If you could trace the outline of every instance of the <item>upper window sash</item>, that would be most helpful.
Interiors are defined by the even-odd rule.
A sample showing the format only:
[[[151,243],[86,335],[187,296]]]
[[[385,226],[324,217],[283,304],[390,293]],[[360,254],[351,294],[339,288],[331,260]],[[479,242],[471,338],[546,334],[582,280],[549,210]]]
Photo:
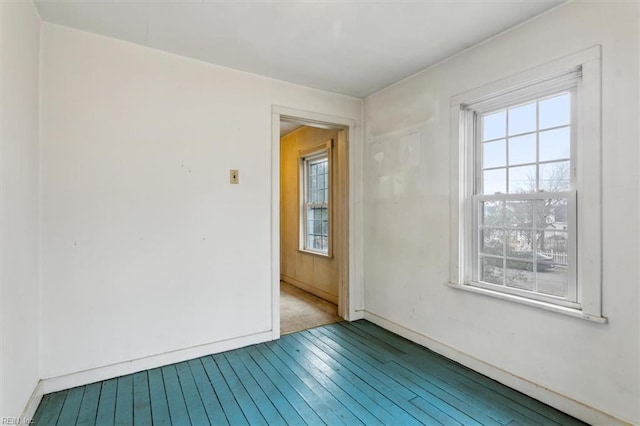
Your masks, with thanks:
[[[504,90],[498,90],[488,95],[482,96],[468,103],[461,102],[459,105],[461,110],[472,110],[478,113],[483,114],[496,110],[507,104],[512,105],[523,103],[534,98],[542,97],[576,86],[581,79],[582,75],[582,64],[569,70],[553,74],[549,76],[514,86]]]
[[[532,93],[527,90],[527,96],[518,94],[518,103],[512,103],[513,97],[500,98],[500,102],[492,102],[492,107],[485,110],[467,110],[462,112],[463,119],[468,121],[468,125],[471,130],[469,134],[473,141],[470,152],[471,156],[468,166],[468,171],[474,178],[471,190],[472,194],[485,194],[483,190],[483,171],[496,171],[505,170],[505,191],[499,191],[506,193],[517,193],[506,187],[511,185],[510,174],[514,168],[523,167],[535,167],[535,176],[534,189],[527,192],[555,192],[541,184],[541,169],[568,162],[568,188],[561,188],[560,191],[576,190],[577,118],[577,89],[578,81],[568,80],[563,80],[563,85],[553,85],[554,91],[549,92],[548,87],[540,88]],[[563,93],[569,94],[570,103],[569,108],[569,123],[554,126],[540,127],[540,109],[539,104],[563,95]],[[506,112],[534,102],[536,106],[535,129],[510,134],[508,129],[509,119]],[[561,157],[543,157],[541,138],[546,136],[553,132],[561,131],[568,128],[568,155]],[[535,155],[526,161],[516,161],[511,159],[511,138],[530,138],[535,145]],[[497,115],[505,110],[505,135],[485,139],[483,134],[482,117],[486,116]],[[497,165],[487,165],[483,156],[484,145],[498,145],[501,141],[504,145],[504,162]]]

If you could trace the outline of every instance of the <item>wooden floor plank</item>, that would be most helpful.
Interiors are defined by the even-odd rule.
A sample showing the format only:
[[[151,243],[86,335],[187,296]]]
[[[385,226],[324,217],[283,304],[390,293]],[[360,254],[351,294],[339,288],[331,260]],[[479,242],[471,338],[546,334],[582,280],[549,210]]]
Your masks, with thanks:
[[[326,371],[335,372],[349,383],[355,388],[355,392],[344,389],[361,402],[370,400],[374,407],[382,409],[372,413],[382,421],[382,422],[388,424],[392,422],[397,422],[406,425],[417,424],[421,424],[420,417],[418,410],[414,410],[410,403],[401,404],[402,399],[391,390],[385,387],[378,387],[370,385],[365,379],[367,374],[362,374],[361,370],[355,370],[361,374],[357,374],[349,368],[341,364],[321,349],[313,344],[301,335],[295,334],[291,334],[287,339],[304,347],[305,349],[300,352],[306,354],[308,359],[315,358],[314,364]]]
[[[167,400],[169,411],[171,418],[171,424],[187,425],[191,424],[188,413],[187,408],[178,377],[175,365],[170,365],[161,368],[163,377]]]
[[[268,424],[257,406],[232,368],[223,353],[212,356],[229,387],[232,391],[246,418],[251,425],[266,425]]]
[[[490,426],[518,425],[583,425],[580,421],[375,325],[363,320],[357,322],[335,324],[285,336],[278,340],[137,373],[43,396],[34,418],[37,425],[99,425],[132,424],[136,426],[159,425],[250,425],[309,424],[313,426],[369,424],[485,425]]]
[[[118,378],[118,383],[116,397],[115,424],[119,426],[124,426],[133,424],[133,375],[127,375]]]
[[[159,425],[170,425],[171,421],[164,382],[162,372],[160,368],[148,370],[149,389],[152,418],[152,423],[154,426]]]
[[[104,382],[103,383],[99,401],[96,419],[96,424],[102,425],[115,424],[115,419],[116,395],[117,391],[117,379],[111,379]]]
[[[149,383],[147,370],[133,374],[133,412],[134,424],[137,426],[147,426],[153,424],[152,419]]]
[[[360,330],[356,325],[352,325],[351,323],[341,322],[342,323],[337,323],[329,329],[338,333],[342,331],[345,331],[353,335],[357,335],[361,337],[365,341],[371,341],[372,336],[365,332]],[[400,347],[390,344],[383,339],[376,339],[376,347],[381,349],[388,353],[392,354],[394,358],[396,357],[400,357],[406,354],[406,347]]]
[[[552,424],[558,425],[558,424],[534,411],[515,402],[501,395],[462,375],[452,374],[450,370],[443,368],[435,363],[429,362],[423,358],[410,357],[403,359],[407,367],[419,371],[429,370],[430,374],[447,384],[477,399],[481,399],[482,403],[493,407],[509,414],[513,419],[523,423]],[[427,368],[425,362],[429,364]]]
[[[280,413],[260,384],[247,368],[240,358],[240,354],[247,351],[245,349],[237,351],[231,351],[224,354],[227,360],[231,366],[260,411],[268,424],[284,424],[288,423]],[[294,415],[293,420],[297,422],[300,418],[293,409],[289,409]],[[265,376],[261,376],[266,384],[270,380]],[[254,368],[256,376],[260,370],[259,368]]]
[[[76,426],[86,426],[95,425],[99,400],[102,386],[102,382],[86,385],[85,390],[79,411]]]
[[[235,425],[247,425],[248,422],[244,414],[233,393],[212,357],[208,356],[200,359],[214,389],[219,399],[221,405],[230,424]]]
[[[339,379],[339,384],[333,382],[331,377],[319,369],[311,362],[300,355],[298,349],[286,350],[291,346],[284,344],[281,340],[270,346],[271,350],[284,361],[287,361],[290,368],[294,371],[298,373],[299,377],[312,377],[323,388],[337,400],[342,405],[356,417],[357,421],[367,425],[378,424],[383,424],[380,420],[366,408],[373,408],[371,407],[365,407],[366,403],[361,403],[351,396],[348,392],[354,390],[353,386]],[[347,387],[347,392],[342,388]]]
[[[517,420],[523,422],[534,422],[541,423],[545,418],[530,410],[515,403],[511,404],[509,400],[494,392],[489,391],[477,383],[459,374],[455,374],[441,365],[440,359],[436,362],[428,362],[424,360],[428,351],[424,351],[419,355],[409,355],[402,357],[403,362],[416,369],[426,368],[425,373],[433,377],[432,382],[444,390],[452,389],[456,392],[462,391],[467,399],[479,400],[484,405],[489,405],[495,413],[499,411],[502,415],[510,417],[510,420]],[[342,337],[362,347],[376,348],[382,350],[384,349],[379,340],[367,339],[359,335],[352,330],[343,327],[341,331]]]
[[[369,357],[368,353],[361,350],[364,345],[360,342],[354,341],[350,342],[336,335],[333,340],[328,339],[327,342],[337,348],[344,346],[349,346],[349,352],[353,357],[360,358],[362,364],[368,363],[372,368],[376,368],[388,375],[393,379],[407,387],[427,401],[431,402],[435,406],[442,406],[440,411],[453,413],[451,408],[461,411],[456,407],[462,407],[464,410],[472,412],[478,417],[482,419],[486,425],[497,425],[501,423],[492,418],[484,415],[465,402],[468,396],[463,394],[451,395],[436,386],[426,378],[416,376],[416,379],[412,380],[412,378],[402,374],[390,367],[393,363],[380,364],[377,360]],[[508,421],[511,417],[503,417]]]
[[[213,388],[200,359],[187,361],[192,374],[205,410],[207,414],[210,423],[216,425],[228,425],[229,423],[226,417],[217,395]]]
[[[317,414],[324,419],[331,419],[327,424],[360,424],[362,423],[329,392],[325,389],[312,377],[308,375],[296,367],[292,359],[288,358],[282,359],[275,354],[271,349],[271,345],[263,344],[256,346],[257,350],[284,376],[285,376],[289,383],[296,384],[296,388],[305,398],[311,405]]]
[[[419,397],[416,397],[409,402],[421,410],[436,422],[446,426],[470,425],[475,426],[481,424],[469,418],[467,421],[458,421],[455,416],[451,416],[450,414],[446,414],[438,407]]]
[[[340,421],[327,405],[298,378],[283,365],[273,364],[255,347],[248,347],[247,352],[277,388],[291,404],[294,408],[305,420],[309,425],[332,424],[339,424]]]
[[[360,347],[356,346],[351,342],[333,333],[328,332],[322,328],[317,328],[311,331],[318,333],[318,337],[324,342],[330,344],[332,343],[344,347],[348,352],[357,353],[358,358],[359,358],[371,365],[380,366],[392,360],[388,359],[381,360],[379,357],[372,356],[370,350],[361,350]]]
[[[512,400],[541,414],[551,421],[564,425],[579,425],[583,423],[578,420],[547,405],[509,388],[474,371],[460,365],[444,357],[366,321],[357,321],[353,323],[353,328],[364,332],[371,338],[379,339],[401,350],[405,351],[410,354],[427,356],[431,362],[438,362],[456,374],[464,375],[490,389]]]
[[[277,385],[273,383],[269,377],[249,354],[248,350],[238,351],[238,357],[246,369],[253,377],[267,397],[282,416],[284,420],[287,424],[305,424],[304,418],[300,414],[284,395]],[[314,416],[313,410],[309,410]]]
[[[392,391],[397,397],[408,401],[416,397],[417,395],[381,371],[365,362],[356,362],[351,353],[346,350],[340,345],[332,345],[323,340],[321,335],[319,336],[315,330],[308,330],[295,335],[300,335],[319,348],[338,362],[357,374],[373,387]]]
[[[390,363],[387,367],[387,371],[395,374],[418,386],[412,389],[422,398],[430,402],[444,412],[449,411],[453,408],[459,411],[465,415],[485,425],[491,425],[496,426],[507,423],[513,420],[512,416],[495,407],[488,405],[481,400],[473,396],[460,391],[444,382],[430,378],[426,378],[402,366],[395,363]]]
[[[49,401],[51,398],[52,394],[44,394],[34,414],[33,419],[33,423],[35,424],[39,424],[41,417],[42,419],[43,414],[48,412],[47,406],[48,406]]]
[[[191,370],[186,362],[182,362],[175,365],[185,401],[190,420],[193,425],[208,425],[209,421],[203,404],[192,374]]]
[[[63,407],[68,391],[65,390],[48,395],[46,403],[46,410],[43,410],[41,416],[37,418],[39,426],[42,425],[50,426],[52,425],[56,425],[61,411]]]
[[[374,348],[363,346],[362,349],[367,355],[382,364],[392,361],[394,358],[393,354],[388,353],[383,350],[378,350]],[[317,330],[322,333],[328,337],[332,339],[340,339],[348,342],[349,340],[341,328],[334,328],[322,327]]]
[[[393,379],[365,363],[358,365],[323,343],[313,338],[311,333],[299,333],[294,335],[302,343],[307,342],[306,346],[311,350],[310,344],[317,347],[316,355],[321,356],[335,371],[344,368],[349,370],[355,375],[361,379],[374,389],[375,389],[420,423],[431,423],[434,419],[427,415],[417,407],[409,402],[418,396]],[[412,422],[412,419],[407,419],[408,423]]]
[[[67,425],[76,424],[83,396],[85,391],[85,386],[70,389],[68,393],[58,419],[57,424],[62,425]]]

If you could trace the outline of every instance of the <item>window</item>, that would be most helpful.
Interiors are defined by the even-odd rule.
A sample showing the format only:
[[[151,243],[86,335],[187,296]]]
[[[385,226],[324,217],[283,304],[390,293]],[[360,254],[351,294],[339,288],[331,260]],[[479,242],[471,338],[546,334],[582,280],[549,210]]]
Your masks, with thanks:
[[[576,238],[575,189],[572,154],[575,150],[575,110],[572,106],[575,97],[575,81],[570,81],[567,89],[513,103],[508,95],[504,100],[504,104],[484,110],[479,106],[472,113],[476,131],[475,144],[475,176],[473,200],[473,285],[577,308],[577,300],[574,247]]]
[[[301,153],[301,179],[300,183],[302,204],[301,209],[301,250],[324,255],[330,255],[330,181],[330,142],[320,150],[314,150],[309,153]]]
[[[451,208],[459,219],[451,231],[455,238],[452,250],[452,283],[454,287],[600,322],[606,321],[601,312],[600,115],[600,48],[596,47],[457,96],[452,99],[452,113],[455,118],[454,135],[456,139],[453,168],[458,172],[458,184],[452,194]]]

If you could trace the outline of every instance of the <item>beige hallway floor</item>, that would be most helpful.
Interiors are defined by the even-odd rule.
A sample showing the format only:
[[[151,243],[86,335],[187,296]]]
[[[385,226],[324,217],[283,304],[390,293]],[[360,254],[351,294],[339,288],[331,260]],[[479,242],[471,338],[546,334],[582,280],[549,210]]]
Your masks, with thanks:
[[[280,323],[282,335],[328,324],[338,322],[342,320],[337,314],[337,306],[316,296],[311,294],[285,282],[280,282]]]

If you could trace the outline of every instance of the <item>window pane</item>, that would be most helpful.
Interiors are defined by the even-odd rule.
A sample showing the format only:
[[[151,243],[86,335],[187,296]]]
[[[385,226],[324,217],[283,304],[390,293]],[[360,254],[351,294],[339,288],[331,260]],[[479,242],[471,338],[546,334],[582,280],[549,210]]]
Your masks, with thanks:
[[[480,280],[489,283],[503,285],[504,283],[504,277],[503,260],[499,258],[481,257],[480,268]]]
[[[541,191],[556,192],[568,191],[570,188],[570,165],[569,161],[565,161],[561,162],[558,162],[542,164],[539,167],[539,171],[540,175],[539,180],[539,187]]]
[[[537,233],[537,272],[536,277],[539,292],[561,297],[567,297],[568,291],[567,246],[566,241],[560,241],[564,237],[553,231],[544,230]],[[562,247],[565,249],[559,250],[548,249],[552,239],[557,239],[558,247]]]
[[[533,202],[530,200],[506,201],[505,211],[506,225],[510,227],[525,228],[533,228]]]
[[[483,194],[506,193],[506,169],[499,169],[495,170],[488,170],[483,172]]]
[[[535,233],[534,233],[533,229],[528,229],[524,230],[518,230],[510,231],[507,235],[506,257],[522,258],[522,253],[532,253],[532,248],[534,244]],[[525,257],[532,261],[533,257],[532,254]]]
[[[528,193],[536,191],[536,165],[532,165],[528,166],[513,167],[509,168],[509,193]]]
[[[534,290],[535,286],[535,277],[533,273],[533,253],[531,249],[531,239],[526,239],[533,233],[522,233],[514,232],[515,236],[510,236],[510,244],[507,249],[506,270],[506,285],[510,287],[527,290]],[[517,241],[518,234],[525,237],[522,241]]]
[[[506,149],[505,140],[503,139],[493,142],[483,143],[483,168],[503,167],[506,166]]]
[[[525,136],[509,138],[509,165],[514,165],[528,163],[536,163],[536,134],[523,135]]]
[[[570,159],[570,128],[568,127],[558,129],[542,132],[539,134],[540,142],[540,161],[545,161],[565,159]]]
[[[536,210],[537,228],[541,230],[545,230],[545,234],[542,235],[542,242],[541,249],[546,249],[544,242],[547,235],[547,232],[566,231],[568,227],[568,200],[565,198],[553,198],[555,199],[536,200]]]
[[[566,267],[559,267],[547,268],[539,264],[536,276],[537,280],[538,292],[552,295],[560,297],[568,297],[568,275]]]
[[[480,252],[484,254],[490,254],[499,256],[503,256],[504,252],[504,231],[501,229],[485,229],[480,231]]]
[[[483,116],[482,121],[483,134],[482,139],[484,141],[495,139],[502,138],[506,136],[506,111],[502,111],[492,114]]]
[[[533,291],[535,288],[535,275],[532,270],[534,264],[524,261],[507,260],[506,279],[506,285],[509,287],[525,290]]]
[[[536,130],[536,102],[513,108],[508,110],[508,136],[534,131]]]
[[[568,266],[568,233],[563,231],[551,230],[546,230],[545,232],[544,244],[544,248],[539,248],[539,253],[552,257],[553,261],[556,266]]]
[[[570,124],[570,94],[567,93],[562,95],[547,99],[539,102],[539,128],[542,129]]]
[[[499,227],[503,225],[503,209],[504,201],[482,201],[481,204],[481,212],[480,225],[487,227]]]

